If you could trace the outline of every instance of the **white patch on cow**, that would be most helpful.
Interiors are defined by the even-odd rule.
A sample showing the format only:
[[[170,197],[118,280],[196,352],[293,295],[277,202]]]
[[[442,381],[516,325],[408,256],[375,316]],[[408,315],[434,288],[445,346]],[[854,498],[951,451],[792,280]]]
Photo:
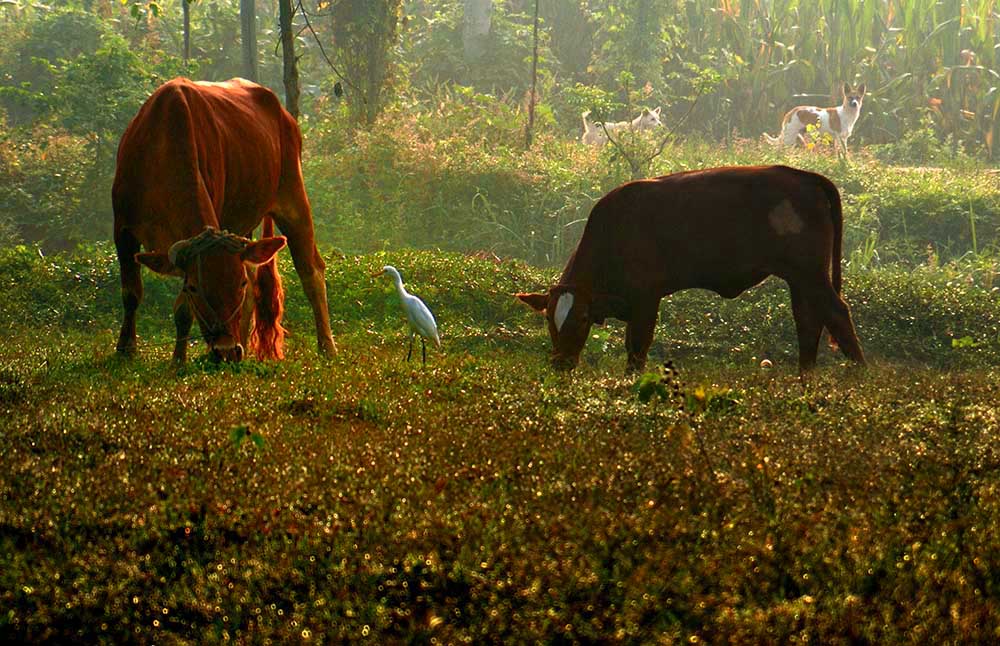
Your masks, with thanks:
[[[797,213],[788,200],[784,200],[773,209],[768,215],[768,220],[771,226],[777,234],[782,236],[801,232],[804,227],[804,223],[799,214]]]
[[[574,295],[570,292],[566,292],[561,295],[557,301],[554,316],[554,321],[557,331],[561,331],[561,328],[565,322],[572,307],[574,302]]]

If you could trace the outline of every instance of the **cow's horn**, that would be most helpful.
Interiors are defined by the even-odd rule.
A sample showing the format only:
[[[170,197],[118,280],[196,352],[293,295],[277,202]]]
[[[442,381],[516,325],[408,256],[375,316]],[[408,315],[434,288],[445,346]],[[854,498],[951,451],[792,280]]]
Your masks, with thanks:
[[[191,247],[191,239],[184,239],[173,244],[168,251],[168,258],[172,265],[179,267],[187,263],[186,252]]]

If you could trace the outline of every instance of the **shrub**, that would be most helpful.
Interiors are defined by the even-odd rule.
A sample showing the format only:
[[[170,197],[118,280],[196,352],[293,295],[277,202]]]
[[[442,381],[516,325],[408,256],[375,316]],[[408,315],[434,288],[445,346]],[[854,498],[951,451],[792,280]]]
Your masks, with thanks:
[[[470,251],[485,250],[547,264],[559,263],[575,243],[593,200],[616,182],[599,169],[595,151],[544,136],[527,152],[520,149],[521,137],[511,108],[458,88],[453,98],[426,115],[398,111],[379,121],[373,129],[345,141],[340,123],[334,116],[317,122],[307,137],[310,145],[305,154],[305,175],[321,238],[345,249],[358,251],[405,246]]]
[[[70,248],[80,241],[109,239],[111,230],[110,199],[111,169],[106,165],[95,166],[86,140],[47,126],[38,126],[27,136],[0,135],[0,221],[6,222],[11,240],[37,243],[47,251]]]

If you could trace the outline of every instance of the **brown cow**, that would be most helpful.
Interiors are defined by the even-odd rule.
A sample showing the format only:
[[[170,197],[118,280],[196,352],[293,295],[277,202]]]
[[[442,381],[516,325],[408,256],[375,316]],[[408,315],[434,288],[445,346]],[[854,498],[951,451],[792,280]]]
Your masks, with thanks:
[[[173,357],[178,361],[186,360],[187,340],[194,318],[216,359],[241,360],[244,342],[254,343],[258,358],[282,358],[284,331],[280,324],[284,295],[273,256],[285,243],[284,237],[272,237],[274,220],[286,236],[296,269],[313,310],[320,352],[329,355],[336,349],[330,330],[324,274],[325,265],[315,245],[311,211],[300,168],[301,136],[297,123],[271,90],[239,78],[220,83],[193,82],[179,77],[161,86],[148,99],[126,129],[119,146],[113,191],[114,236],[121,273],[124,313],[117,351],[131,356],[136,350],[136,311],[143,296],[140,263],[157,272],[184,277],[184,286],[173,307],[177,338]],[[246,239],[262,221],[265,238],[255,242]]]
[[[653,179],[630,182],[611,191],[593,207],[581,239],[564,270],[559,283],[544,293],[517,295],[521,300],[547,316],[555,367],[572,369],[577,363],[591,326],[612,317],[625,321],[629,371],[643,369],[652,339],[662,297],[687,288],[708,289],[730,299],[774,274],[789,283],[798,337],[800,372],[815,366],[819,341],[824,325],[849,358],[864,364],[864,357],[846,303],[840,298],[841,278],[842,213],[840,195],[833,183],[820,175],[783,166],[765,167],[731,167],[685,172]]]

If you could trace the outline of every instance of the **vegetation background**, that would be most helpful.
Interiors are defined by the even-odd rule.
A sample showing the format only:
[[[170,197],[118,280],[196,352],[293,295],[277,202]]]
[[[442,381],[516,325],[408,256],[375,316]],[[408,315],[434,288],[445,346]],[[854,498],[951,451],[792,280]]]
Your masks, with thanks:
[[[995,2],[966,0],[791,1],[540,0],[536,91],[532,93],[534,0],[306,0],[299,2],[73,0],[48,3],[0,1],[0,521],[0,636],[33,641],[308,641],[791,642],[995,641],[1000,627],[998,444],[1000,175],[996,168],[1000,40]],[[297,64],[304,170],[329,275],[331,312],[341,354],[328,364],[316,360],[305,302],[286,258],[291,356],[285,363],[169,366],[175,282],[150,275],[139,319],[143,355],[131,363],[111,356],[121,307],[111,234],[110,188],[118,136],[154,87],[177,74],[209,80],[251,75],[286,96],[280,22],[289,13]],[[784,286],[772,280],[733,302],[695,291],[666,298],[652,358],[673,360],[636,380],[622,379],[622,326],[596,328],[582,365],[572,378],[551,374],[545,362],[548,340],[538,320],[509,295],[548,285],[575,244],[593,201],[637,172],[647,175],[725,164],[787,163],[823,172],[840,186],[845,202],[845,290],[873,369],[849,373],[827,352],[818,375],[803,383],[794,376],[795,336]],[[846,160],[822,144],[787,152],[758,143],[794,104],[836,105],[844,82],[869,88]],[[437,314],[446,348],[424,370],[402,363],[406,335],[393,294],[368,273],[392,262]],[[619,121],[661,105],[666,129],[599,149],[580,145],[581,112]]]

